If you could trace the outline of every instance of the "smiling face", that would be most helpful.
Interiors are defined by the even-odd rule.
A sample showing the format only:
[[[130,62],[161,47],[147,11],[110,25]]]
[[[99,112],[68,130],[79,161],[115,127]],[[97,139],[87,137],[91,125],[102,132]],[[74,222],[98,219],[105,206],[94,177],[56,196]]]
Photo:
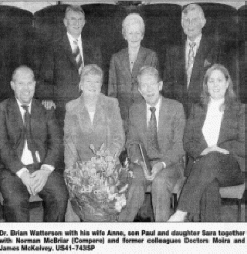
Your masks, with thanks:
[[[219,70],[213,70],[211,74],[208,79],[207,83],[208,91],[209,93],[211,98],[216,100],[221,99],[223,99],[225,96],[226,91],[229,85],[229,83],[226,79],[225,75]]]
[[[144,36],[142,31],[141,26],[139,23],[135,22],[134,23],[130,23],[130,24],[126,26],[125,31],[124,37],[128,43],[128,47],[132,48],[136,48],[140,47],[140,44]]]
[[[187,36],[189,40],[194,41],[202,32],[202,28],[204,27],[206,20],[201,16],[199,11],[195,10],[190,10],[192,11],[188,11],[188,13],[182,15],[182,25],[184,32]]]
[[[92,74],[91,75],[90,73],[83,77],[80,83],[80,87],[83,92],[83,96],[86,97],[96,98],[100,93],[101,92],[102,78],[101,76]]]
[[[85,24],[85,18],[83,13],[81,12],[76,12],[72,10],[71,10],[66,13],[66,17],[64,19],[64,24],[66,28],[68,33],[72,35],[74,38],[78,38],[80,35]]]
[[[141,94],[144,98],[147,104],[151,105],[149,106],[154,106],[158,103],[160,95],[160,92],[162,89],[163,84],[162,81],[158,82],[157,78],[153,75],[147,74],[143,74],[139,79],[139,90]]]
[[[19,100],[21,104],[25,104],[28,105],[31,101],[34,95],[35,90],[35,86],[36,82],[35,82],[33,73],[30,69],[26,68],[21,69],[17,70],[11,82],[11,87],[13,90],[15,94],[15,97]]]

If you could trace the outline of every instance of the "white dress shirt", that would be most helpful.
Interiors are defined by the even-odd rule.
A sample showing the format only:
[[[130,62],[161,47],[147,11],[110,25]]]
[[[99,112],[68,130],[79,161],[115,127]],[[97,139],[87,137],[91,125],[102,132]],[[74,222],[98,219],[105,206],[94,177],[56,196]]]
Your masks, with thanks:
[[[21,158],[21,162],[25,165],[29,165],[34,163],[32,154],[27,145],[27,140],[25,140],[24,145],[24,146]],[[26,111],[23,109],[22,105],[18,99],[16,99],[22,118],[24,124],[24,116]],[[50,165],[44,164],[41,167],[41,169],[48,169],[51,171],[55,170],[54,169],[54,167]],[[28,171],[28,169],[24,167],[23,168],[17,171],[16,174],[19,177],[21,177],[21,174],[26,171]],[[38,163],[40,162],[40,158],[39,153],[37,150],[35,153],[36,158]],[[27,105],[29,114],[31,114],[31,107],[32,101]]]
[[[151,107],[155,107],[156,109],[155,114],[157,125],[157,132],[158,134],[159,118],[160,109],[162,101],[161,96],[160,97],[156,105],[154,106],[152,106],[146,103],[147,111],[147,127],[149,124],[149,122],[151,118],[151,111],[150,109]],[[164,168],[166,168],[166,163],[164,162],[160,162],[163,164]]]
[[[208,147],[210,147],[216,145],[217,145],[218,140],[220,132],[220,130],[222,119],[224,113],[225,112],[220,110],[220,106],[224,103],[224,99],[216,100],[211,99],[208,105],[207,113],[206,116],[203,127],[202,128],[202,132],[207,143]]]
[[[200,34],[194,41],[195,45],[193,49],[194,55],[195,58],[197,52],[200,45],[201,37],[202,39],[202,34]],[[191,41],[188,39],[187,38],[186,44],[185,57],[186,61],[186,65],[187,67],[188,60],[188,56],[190,48],[190,44],[193,42]]]
[[[21,162],[25,165],[33,164],[34,163],[31,151],[28,148],[27,144],[27,140],[25,140],[23,151],[21,159]],[[17,99],[17,103],[19,107],[19,108],[22,118],[24,124],[24,116],[26,111],[24,110],[26,109],[23,109],[22,105]],[[30,115],[31,113],[31,101],[28,106],[28,111]]]
[[[69,41],[72,51],[73,52],[75,52],[75,47],[76,47],[74,43],[75,40],[77,41],[80,52],[82,58],[82,62],[84,62],[83,56],[83,52],[82,43],[81,35],[76,39],[70,34],[68,32],[67,34]]]
[[[151,112],[150,108],[153,107],[157,108],[156,109],[155,113],[157,125],[157,129],[158,128],[159,120],[159,113],[162,99],[161,101],[161,97],[160,97],[156,105],[154,106],[150,106],[150,105],[146,103],[147,109],[147,127],[151,118]]]

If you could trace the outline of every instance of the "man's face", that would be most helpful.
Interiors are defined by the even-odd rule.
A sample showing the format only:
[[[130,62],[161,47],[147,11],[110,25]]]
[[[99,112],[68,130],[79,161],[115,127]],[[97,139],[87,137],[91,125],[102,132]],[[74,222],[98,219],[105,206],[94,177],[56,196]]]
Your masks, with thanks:
[[[75,12],[71,10],[72,11],[67,12],[66,16],[64,19],[64,24],[66,28],[68,33],[72,35],[73,37],[78,38],[80,35],[85,24],[85,18],[83,14],[84,13],[79,12]]]
[[[32,70],[18,70],[16,74],[13,81],[11,81],[11,87],[13,90],[15,94],[15,97],[19,100],[21,104],[26,104],[26,105],[30,103],[34,95],[35,90],[35,86],[36,82],[34,81],[34,77],[32,72],[30,71]]]
[[[182,25],[184,32],[191,41],[193,41],[202,33],[202,29],[205,24],[200,15],[198,11],[194,10],[193,11],[189,11],[187,14],[182,17]]]
[[[158,102],[160,96],[160,92],[162,88],[163,84],[161,80],[161,82],[158,82],[156,77],[152,75],[148,74],[144,74],[140,77],[139,82],[139,90],[141,94],[144,98],[147,104],[148,104],[151,106],[155,106]]]

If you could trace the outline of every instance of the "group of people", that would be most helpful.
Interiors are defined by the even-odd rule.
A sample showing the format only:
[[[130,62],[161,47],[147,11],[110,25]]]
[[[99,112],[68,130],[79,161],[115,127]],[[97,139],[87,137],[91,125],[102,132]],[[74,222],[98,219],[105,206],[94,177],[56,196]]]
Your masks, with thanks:
[[[78,215],[73,193],[67,191],[61,168],[68,172],[73,169],[76,163],[90,160],[93,155],[90,145],[99,148],[103,143],[112,154],[119,156],[127,148],[133,175],[128,191],[126,205],[119,214],[118,221],[133,221],[143,204],[147,186],[151,185],[153,211],[156,222],[194,220],[199,217],[201,221],[220,221],[220,205],[219,186],[239,185],[245,181],[240,170],[244,170],[245,146],[245,108],[238,100],[234,92],[231,78],[227,69],[218,62],[218,53],[215,44],[202,35],[202,30],[206,22],[202,8],[194,3],[183,8],[181,23],[187,37],[183,45],[174,47],[167,51],[163,81],[160,77],[158,58],[155,52],[140,45],[145,33],[145,25],[141,16],[136,13],[129,14],[122,23],[122,33],[129,46],[112,56],[109,72],[108,97],[100,92],[103,81],[102,60],[100,50],[93,44],[80,36],[86,21],[84,11],[78,6],[68,6],[65,13],[64,22],[67,32],[63,37],[53,42],[45,55],[37,84],[32,70],[26,66],[20,66],[13,72],[11,84],[15,96],[0,103],[0,188],[3,198],[5,221],[29,221],[29,197],[38,193],[44,201],[44,221],[64,221],[68,202],[73,217],[77,220]],[[184,157],[188,157],[185,173],[187,179],[180,196],[177,210],[171,217],[170,200],[173,189],[179,179],[184,177]],[[147,169],[139,150],[129,149],[132,144],[140,144],[146,152],[151,168],[151,173],[147,175]]]

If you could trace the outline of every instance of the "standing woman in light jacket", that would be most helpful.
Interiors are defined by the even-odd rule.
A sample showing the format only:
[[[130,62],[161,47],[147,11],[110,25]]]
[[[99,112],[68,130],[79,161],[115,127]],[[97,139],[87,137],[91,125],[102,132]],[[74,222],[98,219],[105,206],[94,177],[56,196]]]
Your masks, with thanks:
[[[110,96],[118,98],[120,108],[121,116],[124,122],[125,131],[127,131],[128,119],[128,112],[131,105],[137,100],[142,97],[141,96],[138,90],[137,77],[138,72],[142,66],[150,66],[158,68],[158,60],[157,56],[155,52],[149,49],[142,47],[141,44],[142,39],[144,38],[145,26],[143,19],[139,14],[135,13],[131,13],[123,20],[122,27],[122,33],[125,40],[127,41],[128,47],[121,50],[117,53],[112,56],[111,60],[109,73],[108,94]]]
[[[232,186],[242,184],[245,180],[240,170],[244,171],[245,167],[245,107],[239,103],[233,91],[232,81],[228,71],[224,66],[216,64],[207,70],[204,78],[202,98],[201,104],[193,107],[185,129],[184,140],[184,148],[189,156],[187,171],[191,171],[189,175],[180,197],[177,211],[172,216],[169,221],[184,221],[187,216],[201,216],[201,221],[221,221],[219,187]]]

